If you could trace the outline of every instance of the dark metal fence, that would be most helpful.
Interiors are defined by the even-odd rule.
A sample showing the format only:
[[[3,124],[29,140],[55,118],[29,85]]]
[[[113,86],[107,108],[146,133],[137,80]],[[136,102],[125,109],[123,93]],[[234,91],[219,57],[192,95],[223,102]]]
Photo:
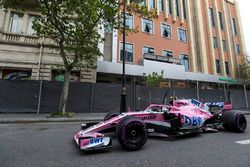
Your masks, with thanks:
[[[62,82],[34,81],[18,81],[0,80],[0,113],[17,113],[21,112],[40,113],[53,112],[57,111],[62,88]],[[120,107],[120,99],[121,85],[117,84],[103,83],[74,83],[70,83],[69,96],[67,106],[67,111],[80,113],[83,112],[102,112],[119,111]],[[167,90],[168,96],[176,96],[180,98],[194,98],[203,101],[226,101],[228,92],[228,90],[205,90],[201,89],[197,91],[195,88],[182,89],[178,88],[155,88],[139,85],[127,85],[127,105],[133,110],[142,110],[152,103],[162,103],[164,94]],[[242,109],[247,108],[247,104],[250,104],[250,95],[250,91],[246,91],[246,93],[243,88],[241,89],[234,89],[230,90],[230,98],[235,109]],[[40,95],[40,101],[38,100]]]

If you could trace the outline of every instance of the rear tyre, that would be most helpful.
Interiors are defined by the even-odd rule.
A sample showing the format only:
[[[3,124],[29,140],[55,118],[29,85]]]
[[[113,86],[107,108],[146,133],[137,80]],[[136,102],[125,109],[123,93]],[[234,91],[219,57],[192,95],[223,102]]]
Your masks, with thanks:
[[[230,131],[239,132],[243,133],[246,129],[247,127],[247,122],[246,118],[242,113],[235,111],[226,111],[228,112],[224,112],[222,116],[223,126],[225,129],[226,130]]]
[[[141,119],[134,117],[128,116],[124,118],[123,118],[116,128],[116,135],[119,142],[122,146],[124,148],[129,151],[135,151],[140,149],[146,143],[148,135],[146,125]]]
[[[106,114],[104,118],[104,121],[106,121],[110,119],[119,115],[121,113],[115,112],[110,112]]]

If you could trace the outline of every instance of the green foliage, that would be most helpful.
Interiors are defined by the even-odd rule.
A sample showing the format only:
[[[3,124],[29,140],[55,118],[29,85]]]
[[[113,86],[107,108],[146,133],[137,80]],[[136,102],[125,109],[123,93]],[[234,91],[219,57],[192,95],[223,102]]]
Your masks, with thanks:
[[[147,75],[149,76],[145,76],[145,73],[144,75],[146,83],[146,85],[154,87],[159,87],[161,81],[162,82],[164,81],[163,74],[163,70],[160,75],[156,72],[152,72],[154,73]]]
[[[238,69],[238,77],[242,79],[249,80],[250,78],[250,71],[249,64],[247,63],[243,63],[245,64],[240,65]]]
[[[123,4],[119,2],[125,2],[127,1],[111,0],[32,0],[32,4],[30,0],[0,0],[0,7],[9,8],[13,8],[20,11],[30,8],[35,9],[41,12],[41,16],[36,18],[33,23],[33,27],[36,31],[38,36],[52,39],[57,47],[64,64],[65,71],[64,84],[62,94],[60,101],[59,111],[63,111],[65,113],[69,84],[70,73],[74,68],[78,67],[95,68],[97,58],[101,53],[98,47],[98,43],[103,42],[103,40],[98,32],[100,28],[99,24],[110,25],[115,29],[122,30],[122,21],[121,12]],[[142,7],[136,3],[132,3],[128,6],[126,11],[135,13],[140,15],[140,17],[152,18],[156,16],[156,10],[148,11],[146,7]],[[129,32],[128,27],[125,32]]]

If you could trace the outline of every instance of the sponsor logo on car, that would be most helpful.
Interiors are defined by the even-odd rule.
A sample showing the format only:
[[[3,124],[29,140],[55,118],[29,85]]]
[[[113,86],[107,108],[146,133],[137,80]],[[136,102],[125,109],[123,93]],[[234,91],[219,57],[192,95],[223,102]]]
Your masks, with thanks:
[[[189,117],[185,116],[184,119],[185,117],[185,121],[184,125],[187,126],[199,126],[200,127],[203,123],[202,119],[199,117]]]
[[[91,138],[90,140],[90,144],[94,144],[101,143],[103,142],[103,138]]]
[[[156,115],[148,115],[146,116],[141,116],[140,118],[143,120],[152,120],[156,119]]]

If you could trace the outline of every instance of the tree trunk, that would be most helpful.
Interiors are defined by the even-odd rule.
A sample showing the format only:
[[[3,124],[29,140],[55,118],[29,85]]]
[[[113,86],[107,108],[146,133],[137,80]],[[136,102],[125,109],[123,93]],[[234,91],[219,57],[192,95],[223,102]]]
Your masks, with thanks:
[[[67,101],[68,97],[69,87],[69,83],[70,79],[71,69],[66,69],[64,76],[64,81],[63,85],[62,92],[60,99],[59,112],[62,112],[63,116],[65,114]]]

